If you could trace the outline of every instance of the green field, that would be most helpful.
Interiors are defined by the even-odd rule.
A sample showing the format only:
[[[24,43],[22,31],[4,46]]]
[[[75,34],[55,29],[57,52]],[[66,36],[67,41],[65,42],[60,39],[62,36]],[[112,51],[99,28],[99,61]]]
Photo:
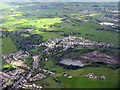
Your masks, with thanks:
[[[53,71],[57,72],[55,73],[60,73],[65,71],[67,70],[62,67],[56,66],[58,67],[55,67],[48,70]]]
[[[43,80],[34,82],[34,83],[38,85],[42,85],[43,84],[45,88],[61,88],[61,85],[60,85],[51,78],[53,77],[48,77],[44,79]]]
[[[2,30],[5,31],[26,31],[27,28],[34,30],[29,33],[34,34],[39,34],[43,36],[43,40],[45,40],[58,37],[64,37],[60,35],[63,34],[67,34],[73,36],[82,37],[90,39],[95,41],[99,41],[103,42],[112,43],[116,45],[118,45],[118,33],[107,31],[103,31],[97,30],[95,29],[102,28],[107,28],[109,27],[99,25],[98,22],[92,21],[87,21],[89,22],[79,20],[83,22],[76,21],[74,21],[79,19],[77,18],[86,19],[89,15],[89,17],[96,18],[98,19],[99,15],[103,13],[94,13],[86,15],[84,14],[78,14],[79,10],[87,9],[92,10],[94,9],[93,4],[89,3],[85,4],[86,3],[78,3],[78,5],[77,6],[74,2],[71,6],[69,3],[64,3],[65,6],[61,7],[54,5],[52,4],[54,3],[35,3],[33,4],[25,3],[20,5],[13,4],[11,5],[7,4],[3,4],[1,8],[6,10],[4,12],[4,13],[0,18],[2,18],[4,22],[1,24],[3,28]],[[60,21],[64,18],[59,17],[65,15],[69,16],[68,17],[67,19],[73,22],[67,23],[64,21]],[[102,10],[105,4],[106,3],[98,3],[96,4],[100,6],[98,7]],[[45,32],[42,30],[52,31],[50,30],[59,31],[64,31],[62,32]],[[60,28],[52,27],[50,26],[52,25],[56,25],[61,26]],[[82,33],[79,35],[74,35],[70,34],[71,32],[74,33]],[[40,8],[38,7],[42,7],[42,5],[46,5],[48,7],[46,8]],[[11,12],[11,15],[8,14],[8,11]],[[114,9],[116,7],[114,7],[110,9]],[[52,16],[52,18],[48,18],[51,16]],[[73,26],[73,24],[75,25],[77,26]],[[88,34],[90,35],[85,35]],[[89,36],[92,35],[94,36]],[[80,7],[82,8],[79,8]],[[18,16],[15,16],[16,15]]]
[[[114,27],[110,26],[105,26],[98,24],[101,22],[110,22],[116,24],[120,24],[115,21],[109,19],[107,20],[101,19],[102,15],[106,18],[109,17],[109,18],[113,18],[113,17],[117,18],[117,14],[115,15],[112,11],[118,10],[118,8],[117,3],[97,2],[93,3],[81,2],[80,3],[76,2],[67,2],[61,3],[57,2],[47,3],[43,2],[31,3],[25,2],[27,3],[0,3],[0,10],[2,14],[2,16],[0,16],[0,31],[4,31],[0,33],[0,55],[15,52],[19,50],[27,51],[30,55],[28,56],[32,57],[34,55],[40,56],[40,60],[39,67],[42,69],[46,69],[49,71],[55,72],[55,75],[49,74],[50,73],[39,71],[41,70],[34,69],[30,67],[29,69],[34,72],[33,74],[42,73],[46,75],[46,78],[40,79],[36,80],[38,81],[33,81],[30,83],[34,83],[38,85],[43,85],[44,88],[117,88],[118,86],[118,71],[116,70],[108,69],[110,64],[106,64],[107,68],[102,68],[105,66],[97,67],[81,67],[81,69],[73,70],[72,65],[70,68],[65,65],[63,65],[59,66],[58,61],[62,59],[63,57],[74,58],[78,58],[78,60],[87,53],[93,51],[91,50],[95,50],[101,53],[112,56],[116,58],[117,58],[118,49],[118,39],[119,33],[115,31],[117,31],[117,26]],[[38,44],[43,43],[49,39],[61,37],[67,37],[65,36],[69,36],[82,37],[91,40],[99,42],[102,42],[111,43],[115,45],[114,47],[102,48],[94,48],[96,47],[91,48],[75,47],[76,49],[72,50],[71,48],[65,51],[61,52],[63,50],[57,50],[56,47],[51,50],[47,52],[42,51],[47,47],[43,45],[39,47],[37,47],[31,46]],[[8,68],[7,71],[12,70],[14,66],[15,67],[18,67],[28,71],[28,68],[10,64],[5,62],[1,57],[0,59],[0,70],[2,70],[2,66],[4,68]],[[103,75],[107,77],[103,80],[99,79],[91,79],[85,76],[85,75],[89,73],[95,73],[95,76],[99,76]],[[34,61],[30,58],[31,59],[25,60],[28,66],[32,66]],[[66,73],[73,77],[71,78],[70,78],[63,76],[63,73]],[[57,83],[56,79],[60,80],[61,82],[62,83]],[[49,59],[45,62],[45,58]],[[25,73],[23,74],[28,74],[27,73],[25,70]],[[54,53],[48,53],[52,51]],[[117,66],[114,67],[117,68]]]
[[[2,54],[6,54],[11,53],[17,51],[17,48],[16,47],[12,41],[9,37],[5,38],[1,38],[0,39],[2,39]],[[0,52],[1,52],[1,51],[0,50]]]
[[[44,68],[48,68],[56,66],[55,65],[55,63],[51,60],[44,62],[45,65]]]
[[[96,41],[106,42],[116,44],[114,45],[118,45],[118,36],[119,34],[114,32],[102,31],[95,30],[98,28],[107,28],[104,26],[102,26],[98,24],[91,22],[84,22],[82,23],[78,23],[78,26],[72,26],[73,23],[61,23],[56,25],[62,25],[60,26],[65,27],[64,32],[67,33],[73,32],[82,33],[79,35],[71,35],[74,36],[83,37]],[[85,34],[93,35],[94,36],[89,36]]]
[[[90,68],[85,68],[77,70],[72,71],[68,71],[64,72],[67,73],[72,76],[74,77],[70,78],[62,76],[62,73],[60,74],[55,75],[57,79],[58,78],[61,82],[62,80],[62,84],[67,88],[117,88],[118,86],[118,71],[116,70],[112,70],[105,68],[95,68],[97,67],[93,68],[92,67]],[[94,73],[99,76],[100,75],[102,74],[103,75],[107,76],[106,79],[102,80],[96,79],[89,79],[89,78],[84,76],[85,74],[89,74],[87,73]]]

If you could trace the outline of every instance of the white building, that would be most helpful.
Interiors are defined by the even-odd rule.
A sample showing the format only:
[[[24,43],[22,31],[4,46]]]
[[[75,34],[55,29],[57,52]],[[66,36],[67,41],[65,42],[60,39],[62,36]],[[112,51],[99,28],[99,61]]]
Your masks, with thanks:
[[[116,24],[112,23],[106,22],[102,22],[98,24],[102,25],[113,26]]]

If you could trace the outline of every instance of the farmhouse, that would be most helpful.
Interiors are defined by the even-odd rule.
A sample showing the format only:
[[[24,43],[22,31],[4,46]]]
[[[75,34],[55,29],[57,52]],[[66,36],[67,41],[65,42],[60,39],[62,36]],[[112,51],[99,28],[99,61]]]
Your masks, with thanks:
[[[102,79],[102,80],[106,78],[107,77],[103,75],[99,76],[95,76],[95,74],[93,73],[89,73],[84,76],[91,78],[92,79]]]
[[[113,26],[116,24],[107,22],[102,22],[98,24],[102,25],[111,26]]]
[[[66,73],[63,73],[62,76],[66,76],[65,77],[70,75]]]
[[[120,11],[116,10],[112,11],[112,13],[120,13]]]

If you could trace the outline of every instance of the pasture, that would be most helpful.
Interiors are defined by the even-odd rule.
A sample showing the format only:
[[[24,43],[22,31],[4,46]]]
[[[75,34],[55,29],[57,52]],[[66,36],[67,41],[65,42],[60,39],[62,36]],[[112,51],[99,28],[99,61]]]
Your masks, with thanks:
[[[1,54],[6,54],[11,53],[17,51],[17,49],[13,42],[12,41],[10,37],[6,37],[8,38],[0,38],[2,41],[2,51],[0,51],[1,52],[3,53]]]
[[[52,30],[55,28],[51,28],[50,25],[52,25],[56,23],[61,23],[61,21],[62,23],[61,18],[52,18],[40,19],[34,20],[30,19],[32,20],[26,19],[17,19],[12,16],[9,16],[9,18],[13,17],[15,19],[11,20],[10,20],[2,24],[2,26],[6,28],[8,32],[9,31],[14,31],[18,30],[22,29],[20,30],[25,29],[42,29],[40,28],[48,30]]]
[[[74,77],[71,78],[67,78],[69,77],[62,76],[62,74],[63,73],[57,74],[54,76],[61,81],[63,85],[67,88],[117,88],[118,86],[118,72],[117,70],[113,70],[105,68],[97,67],[99,68],[95,67],[96,68],[90,67],[91,68],[87,67],[89,68],[77,69],[79,70],[70,71],[62,72],[65,73],[66,73]],[[98,79],[91,79],[85,76],[85,75],[89,73],[95,73],[97,75],[101,75],[101,74],[106,76],[106,79],[102,80]]]
[[[44,79],[39,81],[35,81],[34,83],[38,85],[44,85],[45,88],[61,88],[61,87],[57,82],[52,79],[52,77],[48,77]]]
[[[8,4],[3,4],[3,7],[0,8],[5,9],[9,9],[10,7],[11,14],[7,13],[7,10],[3,12],[6,12],[0,17],[4,22],[1,24],[3,28],[3,30],[8,31],[25,31],[28,29],[32,29],[31,34],[39,34],[43,36],[43,40],[45,40],[58,37],[64,37],[60,35],[63,34],[67,34],[73,36],[82,37],[90,39],[95,41],[99,41],[103,42],[112,43],[116,45],[117,47],[118,43],[118,33],[107,31],[103,31],[97,30],[95,29],[102,28],[107,28],[109,27],[99,25],[98,22],[91,21],[85,22],[87,21],[82,21],[81,18],[84,19],[89,16],[90,17],[99,19],[98,18],[98,16],[102,14],[101,13],[97,13],[95,12],[91,14],[86,15],[82,14],[79,13],[80,10],[86,9],[93,10],[94,8],[92,4],[90,3],[89,3],[85,6],[84,7],[84,3],[76,5],[74,2],[73,4],[65,3],[63,4],[63,8],[59,7],[59,4],[58,6],[53,4],[54,3],[41,3],[37,4],[38,3],[33,4],[29,4],[25,3],[27,4],[16,5],[18,4],[12,6],[12,7]],[[65,21],[61,21],[63,18],[59,16],[63,16],[66,15],[70,18],[66,18],[71,21],[74,19],[78,19],[83,22],[80,22],[78,21],[67,23]],[[50,26],[52,25],[56,25],[61,26],[60,28],[52,27]],[[61,32],[44,32],[44,30],[49,31],[63,31]],[[102,3],[98,5],[103,9],[104,3]],[[42,4],[47,5],[47,7],[46,8],[42,7]],[[77,34],[70,34],[73,33],[80,33],[79,35]],[[50,17],[51,15],[52,17],[52,18]],[[75,18],[74,16],[75,14]],[[82,8],[79,8],[80,7]],[[74,25],[76,26],[73,26]]]
[[[45,66],[44,64],[44,68],[48,68],[56,66],[55,65],[55,63],[51,60],[44,62]]]
[[[49,69],[51,71],[55,71],[56,73],[60,73],[66,71],[68,71],[62,67],[57,66]]]
[[[99,24],[91,22],[86,22],[80,23],[79,22],[77,26],[72,26],[73,23],[66,23],[62,22],[64,23],[60,23],[56,25],[62,25],[60,26],[64,27],[64,33],[68,33],[69,35],[70,32],[75,33],[82,33],[79,35],[71,35],[73,36],[82,37],[90,39],[95,41],[99,41],[103,42],[112,43],[116,45],[118,45],[118,35],[120,34],[113,32],[105,31],[95,30],[98,28],[107,28],[107,27],[99,25]]]

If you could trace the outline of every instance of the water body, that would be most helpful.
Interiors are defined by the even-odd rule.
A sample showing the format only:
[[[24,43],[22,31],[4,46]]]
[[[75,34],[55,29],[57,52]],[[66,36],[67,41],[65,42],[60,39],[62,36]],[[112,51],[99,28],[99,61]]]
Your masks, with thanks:
[[[77,60],[67,59],[63,59],[59,62],[66,65],[67,65],[80,66],[84,66],[84,65],[81,61]]]

